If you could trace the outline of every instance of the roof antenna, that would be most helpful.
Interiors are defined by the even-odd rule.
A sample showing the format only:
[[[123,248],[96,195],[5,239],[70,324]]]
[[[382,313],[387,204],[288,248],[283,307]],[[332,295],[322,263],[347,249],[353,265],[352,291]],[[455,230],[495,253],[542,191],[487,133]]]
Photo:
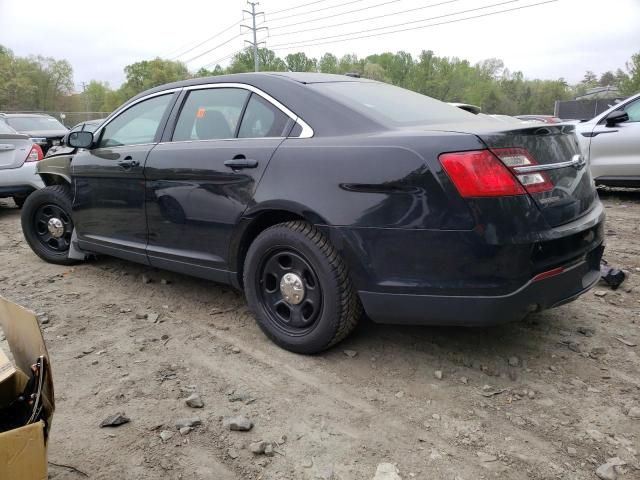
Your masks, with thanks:
[[[344,74],[346,76],[357,78],[359,78],[361,77],[360,73],[356,72],[349,72]]]

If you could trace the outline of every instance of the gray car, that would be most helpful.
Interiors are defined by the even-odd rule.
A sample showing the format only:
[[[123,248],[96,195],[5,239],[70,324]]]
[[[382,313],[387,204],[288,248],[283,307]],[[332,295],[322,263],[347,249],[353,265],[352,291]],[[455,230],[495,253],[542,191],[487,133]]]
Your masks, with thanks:
[[[588,121],[576,125],[579,140],[584,154],[588,155],[592,176],[598,185],[629,187],[640,187],[640,93],[615,105],[608,110]]]
[[[59,145],[62,138],[68,133],[68,129],[55,118],[49,115],[44,114],[0,113],[0,120],[7,124],[18,132],[28,135],[42,148],[44,155],[53,146]]]
[[[27,196],[35,190],[44,187],[44,183],[36,173],[37,162],[42,159],[42,150],[32,140],[28,135],[20,134],[4,123],[0,121],[0,198],[11,197],[18,206],[22,206]]]

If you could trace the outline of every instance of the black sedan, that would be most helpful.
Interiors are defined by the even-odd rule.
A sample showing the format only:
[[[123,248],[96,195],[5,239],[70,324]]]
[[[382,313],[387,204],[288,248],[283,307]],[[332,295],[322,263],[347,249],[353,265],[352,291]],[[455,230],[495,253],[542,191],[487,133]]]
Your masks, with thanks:
[[[602,252],[604,214],[571,126],[508,124],[479,117],[426,96],[378,82],[343,76],[306,73],[262,73],[199,78],[154,88],[135,97],[108,118],[96,132],[71,132],[68,144],[82,149],[74,156],[71,187],[50,186],[29,197],[23,213],[23,230],[34,251],[46,260],[66,264],[91,253],[105,254],[230,284],[243,290],[262,330],[276,343],[294,352],[319,352],[346,338],[364,312],[376,322],[409,324],[484,325],[511,320],[573,300],[597,283]],[[59,208],[48,217],[35,217],[38,208],[55,203]]]

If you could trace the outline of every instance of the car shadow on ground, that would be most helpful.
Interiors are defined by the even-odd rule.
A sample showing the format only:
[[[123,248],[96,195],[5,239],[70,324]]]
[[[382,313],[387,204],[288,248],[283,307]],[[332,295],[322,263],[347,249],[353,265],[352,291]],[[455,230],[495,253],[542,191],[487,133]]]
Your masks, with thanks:
[[[530,315],[527,319],[489,327],[455,327],[388,325],[376,324],[364,316],[354,332],[346,340],[324,353],[319,357],[344,357],[343,350],[352,349],[363,355],[379,356],[388,352],[421,353],[447,360],[462,366],[479,368],[475,363],[489,365],[491,369],[497,369],[496,374],[504,373],[507,369],[508,358],[517,352],[535,356],[539,355],[548,341],[558,344],[554,334],[559,328],[557,320],[571,315],[566,314],[571,305],[554,310]],[[243,294],[225,285],[107,257],[99,257],[89,262],[102,270],[109,270],[129,282],[139,282],[143,273],[156,279],[150,288],[170,288],[172,297],[180,298],[181,303],[194,305],[206,298],[207,307],[201,307],[202,315],[207,315],[207,308],[226,307],[230,300],[238,309],[246,306]],[[251,317],[249,323],[259,338],[263,338]],[[157,285],[162,278],[169,285]],[[265,344],[270,345],[269,341],[264,337]],[[217,302],[226,303],[218,306]]]

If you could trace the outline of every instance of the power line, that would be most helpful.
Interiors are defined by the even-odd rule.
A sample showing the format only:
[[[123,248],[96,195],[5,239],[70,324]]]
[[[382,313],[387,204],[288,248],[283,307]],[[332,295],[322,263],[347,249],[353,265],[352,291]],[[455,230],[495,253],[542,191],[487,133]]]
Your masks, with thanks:
[[[218,64],[221,62],[233,57],[239,53],[243,52],[246,48],[243,48],[225,56],[218,59],[208,64],[204,65],[203,69],[204,68],[207,68]]]
[[[399,29],[388,32],[382,32],[349,38],[342,38],[325,42],[313,43],[321,40],[325,40],[371,32],[408,25],[461,14],[521,1],[523,0],[509,0],[507,1],[498,3],[473,9],[470,9],[429,18],[369,29],[349,33],[316,38],[292,43],[287,43],[271,45],[272,49],[279,48],[284,49],[297,48],[327,44],[342,41],[373,37],[379,35],[384,35],[401,32],[415,30],[428,27],[452,23],[465,20],[484,17],[507,12],[519,10],[545,4],[556,2],[560,0],[549,0],[532,4],[469,17],[432,24]]]
[[[351,24],[355,23],[359,23],[371,20],[402,14],[425,9],[443,5],[460,1],[461,0],[449,0],[438,3],[400,11],[361,19],[353,20],[341,23],[321,26],[320,27],[308,28],[301,30],[270,35],[270,37],[276,37],[283,36],[310,31],[318,30]],[[314,20],[317,21],[342,15],[342,14],[326,16],[325,18]],[[362,10],[367,9],[367,8],[363,8],[343,13],[346,14]],[[375,7],[384,5],[393,2],[386,2],[368,8],[375,8]],[[283,26],[276,27],[271,28],[273,29],[277,29],[285,27]],[[288,25],[286,26],[298,25],[301,23],[297,23]],[[400,0],[392,0],[396,2]]]
[[[374,5],[360,8],[344,12],[324,16],[321,18],[306,20],[302,22],[298,22],[272,27],[270,27],[270,30],[275,30],[298,25],[302,23],[310,23],[324,20],[335,17],[349,14],[382,6],[398,2],[403,0],[390,0]],[[449,0],[452,1],[460,1],[458,0]],[[280,35],[285,35],[283,34],[277,34]]]
[[[183,52],[179,54],[172,56],[171,60],[172,59],[176,59],[189,53],[208,42],[218,37],[223,34],[232,29],[242,21],[240,20],[231,25],[223,30],[208,38],[194,46]]]
[[[329,10],[330,9],[342,7],[347,5],[361,2],[366,0],[351,0],[343,3],[342,4],[329,6],[314,10],[311,10],[306,12],[296,13],[288,15],[278,18],[270,19],[270,21],[277,21],[284,18],[290,18],[303,15],[307,15],[313,13]]]
[[[242,36],[242,34],[240,33],[229,39],[195,56],[185,61],[184,63],[189,63],[217,49],[221,47]]]
[[[314,4],[321,3],[328,1],[329,0],[318,0],[304,4],[291,7],[271,12],[271,14],[276,14],[296,9],[312,5]]]

